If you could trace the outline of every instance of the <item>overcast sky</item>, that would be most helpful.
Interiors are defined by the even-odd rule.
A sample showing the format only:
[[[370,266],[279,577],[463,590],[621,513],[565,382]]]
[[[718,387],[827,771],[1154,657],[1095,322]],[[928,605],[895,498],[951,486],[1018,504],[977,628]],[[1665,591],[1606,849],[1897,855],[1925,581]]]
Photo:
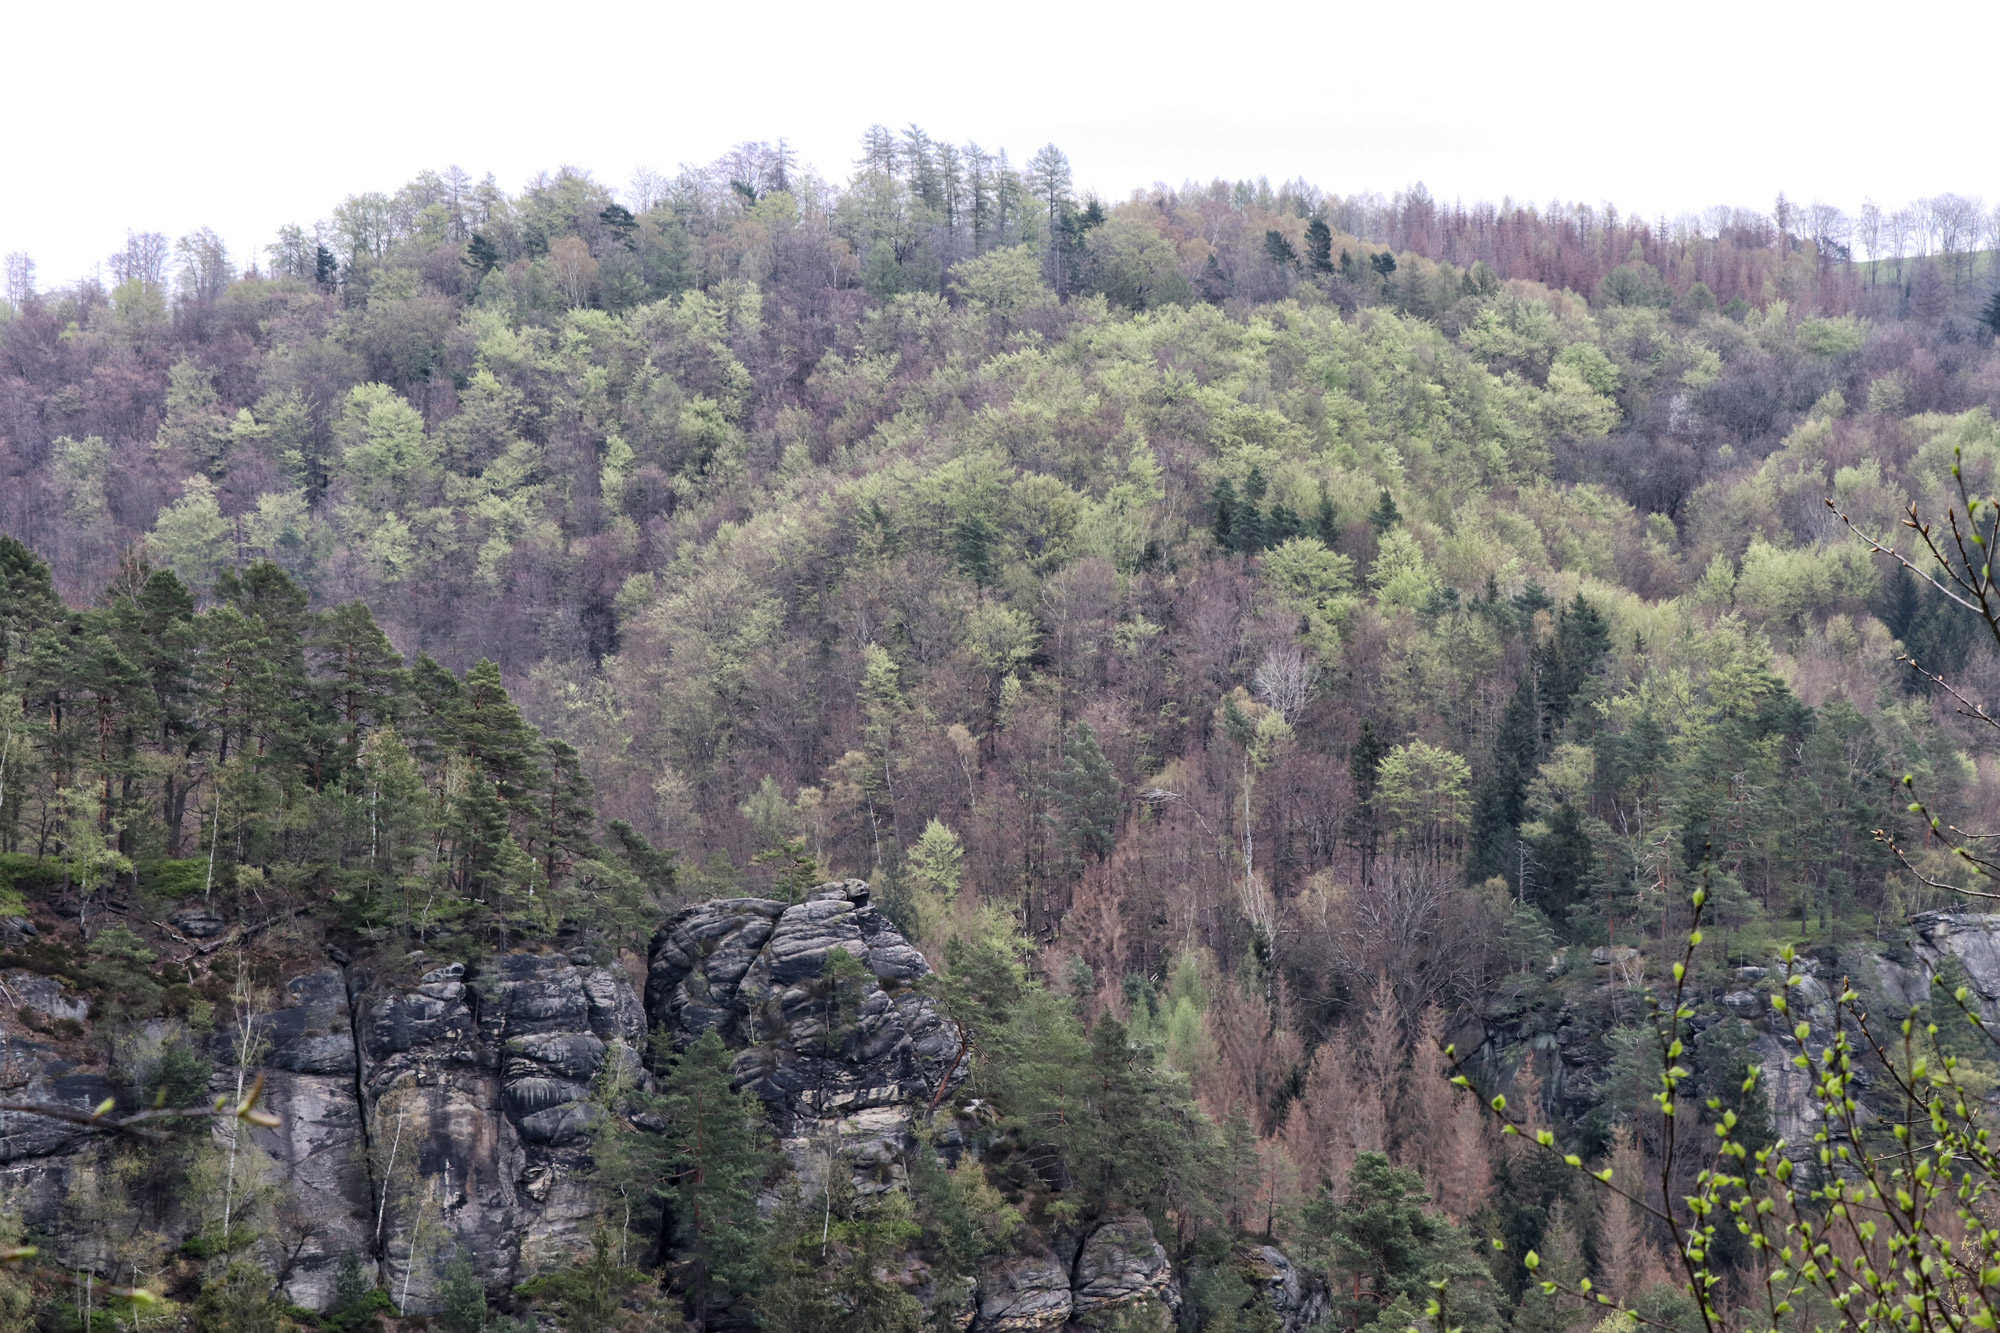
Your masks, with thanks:
[[[0,252],[29,251],[45,287],[75,280],[121,243],[126,227],[177,234],[211,224],[243,261],[287,221],[312,222],[347,193],[396,187],[421,169],[455,163],[515,190],[532,172],[571,163],[621,187],[636,167],[710,161],[738,140],[788,138],[823,175],[843,180],[869,123],[919,123],[935,136],[1009,150],[1017,163],[1051,140],[1070,154],[1078,185],[1114,199],[1159,180],[1303,176],[1331,192],[1393,191],[1421,179],[1442,198],[1572,199],[1669,216],[1723,203],[1769,208],[1776,192],[1848,208],[1952,190],[2000,201],[1990,64],[2000,21],[1992,4],[1853,9],[1751,1],[1718,7],[1519,1],[1515,3],[1144,5],[1015,0],[1010,5],[633,3],[432,5],[419,0],[313,5],[169,2],[14,5],[0,24]]]

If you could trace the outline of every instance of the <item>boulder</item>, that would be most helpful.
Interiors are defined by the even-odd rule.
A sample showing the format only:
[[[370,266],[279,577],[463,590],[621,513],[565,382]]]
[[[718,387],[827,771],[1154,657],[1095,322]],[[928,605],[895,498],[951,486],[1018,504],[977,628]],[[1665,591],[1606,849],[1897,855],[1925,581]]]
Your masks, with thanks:
[[[1146,1217],[1136,1214],[1107,1217],[1090,1231],[1081,1244],[1073,1269],[1072,1290],[1075,1315],[1080,1320],[1100,1321],[1116,1309],[1149,1299],[1174,1308],[1180,1304],[1172,1268]]]
[[[1297,1333],[1320,1324],[1327,1316],[1330,1307],[1327,1290],[1323,1286],[1302,1276],[1282,1250],[1273,1245],[1252,1245],[1241,1252],[1244,1268],[1254,1288],[1261,1293],[1280,1322],[1282,1333]]]
[[[973,1329],[978,1333],[1031,1333],[1059,1329],[1069,1322],[1075,1307],[1068,1268],[1052,1255],[1026,1254],[1005,1257],[987,1263],[980,1271]]]

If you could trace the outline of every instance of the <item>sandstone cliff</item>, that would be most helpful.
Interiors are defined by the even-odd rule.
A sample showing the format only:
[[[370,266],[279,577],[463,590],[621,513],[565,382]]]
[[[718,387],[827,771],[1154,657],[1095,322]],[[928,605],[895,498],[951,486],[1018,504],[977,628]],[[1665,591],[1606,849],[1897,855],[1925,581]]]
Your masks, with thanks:
[[[838,1169],[863,1193],[904,1188],[920,1118],[952,1115],[952,1090],[967,1073],[961,1031],[920,989],[927,963],[871,904],[868,885],[854,880],[820,886],[796,904],[751,898],[711,901],[675,914],[655,935],[637,994],[638,960],[606,967],[584,952],[516,951],[467,965],[426,959],[397,967],[353,963],[335,950],[328,965],[290,978],[274,1008],[253,1018],[247,1079],[261,1073],[277,1128],[252,1132],[278,1217],[257,1249],[295,1304],[326,1308],[342,1255],[366,1255],[400,1307],[417,1314],[436,1310],[444,1260],[462,1250],[495,1291],[565,1261],[587,1246],[598,1212],[588,1181],[590,1124],[603,1110],[594,1088],[612,1061],[632,1080],[649,1078],[649,1028],[681,1047],[713,1026],[735,1051],[735,1075],[766,1104],[800,1187],[810,1192]],[[1134,1304],[1179,1305],[1175,1274],[1145,1217],[1113,1215],[1058,1236],[1024,1235],[1019,1255],[989,1263],[948,1312],[962,1328],[1019,1332],[1103,1321]],[[111,1269],[111,1252],[64,1201],[101,1162],[105,1144],[86,1129],[18,1115],[0,1123],[0,1181],[67,1262]],[[70,1064],[54,1043],[0,1033],[0,1064],[12,1094],[92,1107],[114,1090],[102,1073]],[[49,979],[19,972],[5,979],[18,1008],[72,1021],[87,1018],[87,1007]],[[214,1091],[235,1089],[240,1033],[211,1037]],[[828,983],[836,950],[858,962],[843,993]],[[1274,1293],[1299,1286],[1277,1255]]]

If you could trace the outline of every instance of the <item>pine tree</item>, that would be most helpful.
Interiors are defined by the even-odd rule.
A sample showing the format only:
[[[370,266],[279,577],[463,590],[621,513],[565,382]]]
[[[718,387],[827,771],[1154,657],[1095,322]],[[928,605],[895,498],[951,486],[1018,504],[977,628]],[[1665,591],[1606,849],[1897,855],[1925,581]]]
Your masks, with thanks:
[[[1332,257],[1332,231],[1323,219],[1316,217],[1310,220],[1306,229],[1307,257],[1313,272],[1321,274],[1331,274],[1335,267]]]
[[[1386,532],[1401,521],[1400,511],[1388,489],[1381,489],[1376,509],[1370,513],[1368,522],[1378,535]]]
[[[533,834],[537,849],[541,883],[554,905],[559,905],[576,868],[596,855],[594,789],[582,769],[581,757],[573,747],[560,740],[548,740],[543,747],[546,780],[536,802],[536,816]]]
[[[674,1256],[696,1328],[703,1329],[736,1298],[757,1290],[759,1221],[755,1193],[774,1163],[761,1131],[761,1109],[752,1096],[733,1090],[730,1055],[717,1033],[711,1028],[673,1060],[651,1109],[668,1127],[661,1136],[658,1165],[649,1177],[662,1205],[660,1235],[665,1249]]]
[[[1471,826],[1471,849],[1465,866],[1468,882],[1477,883],[1497,875],[1509,879],[1517,895],[1527,895],[1530,887],[1521,868],[1519,828],[1525,815],[1528,785],[1538,768],[1540,731],[1534,679],[1525,671],[1518,680],[1495,735],[1491,765],[1477,788]]]
[[[1109,855],[1116,841],[1120,816],[1118,777],[1088,724],[1078,722],[1064,751],[1064,762],[1058,780],[1056,809],[1060,835],[1074,870],[1086,860],[1101,860]]]
[[[29,635],[54,623],[64,611],[53,587],[49,567],[24,544],[10,535],[0,534],[0,673],[6,672],[13,657],[25,643]]]
[[[363,603],[357,601],[335,607],[319,617],[309,645],[325,708],[337,717],[343,736],[342,767],[352,766],[367,728],[394,725],[398,718],[405,671],[401,657]]]

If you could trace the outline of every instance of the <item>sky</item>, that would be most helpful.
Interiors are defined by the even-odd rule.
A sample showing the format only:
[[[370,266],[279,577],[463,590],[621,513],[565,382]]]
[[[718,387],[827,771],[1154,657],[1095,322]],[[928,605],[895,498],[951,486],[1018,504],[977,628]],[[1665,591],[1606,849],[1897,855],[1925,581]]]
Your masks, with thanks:
[[[1777,193],[1854,210],[1868,196],[1887,207],[1948,189],[2000,202],[1989,71],[2000,6],[1934,3],[1909,10],[1891,37],[1885,9],[1745,1],[1727,6],[1619,6],[1563,0],[1358,6],[1333,0],[1236,6],[1028,1],[999,5],[630,3],[441,5],[421,0],[358,0],[335,7],[183,0],[16,5],[0,21],[0,253],[27,251],[45,288],[89,274],[131,229],[178,234],[212,225],[243,262],[287,222],[310,223],[351,192],[394,189],[420,170],[456,164],[514,190],[537,171],[571,164],[620,187],[639,169],[710,161],[739,141],[787,138],[824,177],[845,179],[867,125],[919,123],[935,137],[1007,149],[1017,163],[1051,141],[1070,155],[1078,186],[1114,200],[1159,181],[1303,177],[1331,193],[1392,192],[1421,180],[1441,199],[1609,202],[1651,218],[1729,204],[1769,209]]]

